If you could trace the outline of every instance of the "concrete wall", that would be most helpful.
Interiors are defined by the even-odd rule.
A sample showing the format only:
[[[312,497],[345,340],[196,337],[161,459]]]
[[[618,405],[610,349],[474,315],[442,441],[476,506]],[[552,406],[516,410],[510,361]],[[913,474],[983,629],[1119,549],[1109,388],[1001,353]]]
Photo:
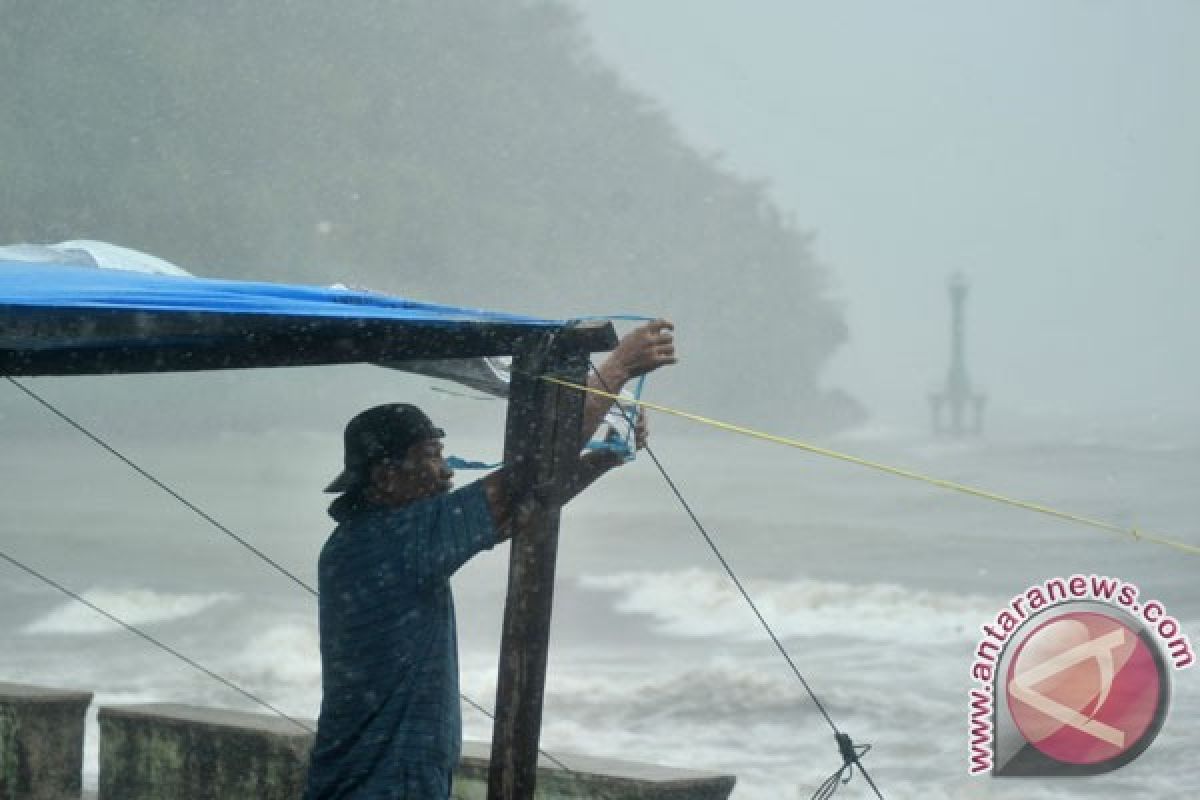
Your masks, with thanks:
[[[99,797],[103,800],[221,800],[228,797],[261,800],[293,800],[302,796],[312,736],[281,717],[167,704],[146,705],[101,708],[99,712],[100,746]]]
[[[98,800],[300,800],[313,736],[278,716],[168,704],[147,704],[101,708],[98,715],[100,731],[100,774]],[[80,800],[84,718],[91,694],[0,683],[0,800]],[[734,787],[733,776],[556,753],[568,770],[546,762],[539,764],[537,800],[726,800]],[[454,786],[454,800],[485,800],[490,745],[467,741]]]
[[[84,729],[85,715],[92,698],[90,693],[0,682],[0,800],[79,800],[81,793]]]
[[[726,800],[734,788],[735,777],[619,760],[553,753],[557,761],[566,766],[566,770],[550,762],[543,756],[539,760],[536,800]],[[462,760],[456,773],[452,794],[453,800],[486,800],[490,743],[464,742]]]

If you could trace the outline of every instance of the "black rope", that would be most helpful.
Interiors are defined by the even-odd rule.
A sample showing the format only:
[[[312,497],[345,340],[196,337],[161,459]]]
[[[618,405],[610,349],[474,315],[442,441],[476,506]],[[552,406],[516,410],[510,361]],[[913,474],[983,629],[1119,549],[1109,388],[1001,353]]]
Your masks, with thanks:
[[[28,396],[72,427],[199,516],[314,596],[318,593],[295,575],[272,559],[256,547],[185,498],[178,492],[128,458],[106,442],[45,400],[33,391],[11,377],[6,375],[7,380]]]
[[[4,376],[9,382],[46,409],[185,506],[200,517],[295,583],[314,597],[319,597],[319,592],[289,571],[277,562],[184,497],[179,493],[36,393],[10,376]],[[26,567],[0,552],[2,557],[127,629],[273,711],[292,723],[296,721],[217,674],[208,670],[150,636],[90,603],[75,593]],[[460,699],[485,716],[494,721],[494,714],[460,691]],[[543,750],[539,749],[539,753],[552,763],[567,772],[573,772],[557,758]],[[301,724],[302,728],[311,732],[310,728]]]
[[[813,800],[827,800],[834,796],[839,786],[848,784],[852,777],[855,764],[857,764],[864,777],[878,795],[879,791],[858,760],[872,748],[869,744],[855,745],[846,733],[838,733],[834,735],[843,759],[843,765],[826,779],[813,795]]]
[[[314,733],[313,729],[304,723],[293,718],[271,704],[196,661],[131,624],[127,623],[68,588],[5,553],[0,552],[0,558],[30,575],[40,580],[127,630],[174,656],[192,667],[297,726],[307,732]]]
[[[870,749],[870,745],[854,746],[848,735],[840,731],[830,715],[750,596],[742,583],[651,447],[647,444],[644,449],[691,520],[774,644],[834,733],[844,764],[818,790],[813,800],[822,800],[832,795],[838,784],[848,782],[855,764],[878,798],[884,798],[859,759]],[[589,365],[597,380],[605,391],[615,396],[593,363],[589,359]],[[635,423],[628,411],[617,401],[615,405],[632,427]],[[832,788],[827,788],[831,780]]]

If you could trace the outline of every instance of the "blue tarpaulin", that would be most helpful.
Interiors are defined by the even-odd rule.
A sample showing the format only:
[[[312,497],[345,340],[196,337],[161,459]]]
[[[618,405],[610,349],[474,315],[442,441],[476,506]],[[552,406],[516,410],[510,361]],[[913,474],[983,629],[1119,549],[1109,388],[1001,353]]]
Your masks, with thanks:
[[[565,322],[504,313],[421,302],[365,291],[273,283],[210,279],[41,263],[0,260],[0,309],[23,307],[230,313],[416,321],[429,323],[480,322],[501,322],[532,326],[563,326]]]
[[[362,290],[202,278],[6,258],[0,252],[0,375],[56,375],[217,369],[369,362],[456,380],[499,395],[504,387],[482,358],[514,354],[520,338],[534,332],[576,327],[586,350],[604,350],[616,343],[611,326],[577,325],[564,321],[415,301]]]

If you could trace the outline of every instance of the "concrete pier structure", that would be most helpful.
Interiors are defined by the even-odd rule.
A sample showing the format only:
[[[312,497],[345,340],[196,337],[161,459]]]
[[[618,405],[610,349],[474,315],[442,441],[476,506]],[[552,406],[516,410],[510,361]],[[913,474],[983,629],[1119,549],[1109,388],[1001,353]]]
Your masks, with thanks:
[[[313,734],[278,716],[168,704],[149,704],[101,708],[99,713],[100,741],[99,800],[220,800],[224,798],[253,798],[257,800],[297,800],[303,791]]]
[[[276,800],[302,800],[313,734],[279,716],[173,704],[102,706],[99,711],[99,792],[82,792],[84,721],[91,693],[0,683],[0,800]],[[555,753],[567,770],[542,757],[537,766],[535,800],[727,800],[735,785],[735,776],[605,758]],[[464,742],[462,761],[454,777],[453,800],[481,800],[487,796],[491,746],[488,742]],[[297,720],[313,729],[313,721]]]
[[[92,699],[92,693],[0,682],[0,800],[77,800],[81,797],[85,716]]]

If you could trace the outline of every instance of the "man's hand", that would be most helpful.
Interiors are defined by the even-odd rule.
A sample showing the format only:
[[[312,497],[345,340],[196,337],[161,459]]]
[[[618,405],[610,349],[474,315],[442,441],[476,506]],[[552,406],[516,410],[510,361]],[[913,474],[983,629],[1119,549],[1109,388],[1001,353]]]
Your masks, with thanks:
[[[621,338],[617,347],[606,360],[604,367],[612,372],[612,376],[622,383],[650,372],[660,367],[677,363],[673,336],[674,324],[662,318],[639,326]]]
[[[635,328],[622,338],[617,347],[588,380],[588,387],[612,394],[618,394],[628,380],[641,376],[661,367],[677,363],[673,323],[664,319],[658,319]],[[585,403],[583,432],[585,439],[592,436],[613,402],[610,398],[595,394],[589,394]]]

